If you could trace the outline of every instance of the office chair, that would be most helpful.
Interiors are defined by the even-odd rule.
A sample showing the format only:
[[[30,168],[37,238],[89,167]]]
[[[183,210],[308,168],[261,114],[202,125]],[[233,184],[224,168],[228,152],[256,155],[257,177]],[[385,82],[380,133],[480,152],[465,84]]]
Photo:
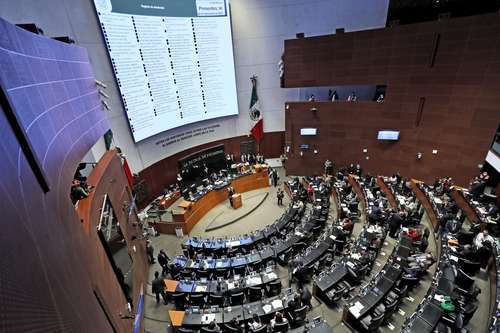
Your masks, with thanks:
[[[292,323],[294,327],[297,327],[303,325],[306,319],[307,309],[308,311],[308,306],[306,305],[294,310],[292,316]]]
[[[262,326],[256,329],[250,329],[251,332],[256,333],[267,333],[268,329],[268,326],[264,325],[262,325]]]
[[[195,332],[191,329],[183,327],[180,327],[177,329],[178,333],[193,333]]]
[[[248,300],[249,302],[253,302],[261,300],[263,296],[263,291],[262,287],[256,286],[252,286],[248,288]]]
[[[224,305],[224,297],[221,295],[217,295],[211,294],[208,299],[208,303],[211,305],[216,305],[220,307],[223,307]]]
[[[463,320],[464,326],[468,324],[470,320],[473,316],[478,308],[478,303],[476,302],[466,302],[468,303],[464,306],[462,311],[463,315]]]
[[[273,281],[268,284],[268,291],[267,293],[269,297],[276,296],[280,294],[281,292],[281,280],[275,280],[277,281]]]
[[[242,305],[244,302],[244,296],[243,292],[237,292],[239,293],[231,294],[230,297],[230,304],[234,306],[235,305]]]
[[[173,293],[172,296],[175,306],[175,308],[179,310],[183,310],[185,308],[186,302],[186,297],[184,293]]]
[[[459,264],[462,269],[467,275],[474,276],[479,271],[481,267],[481,263],[479,262],[475,262],[465,259],[459,258]]]
[[[360,322],[362,328],[367,332],[373,332],[377,330],[380,326],[382,323],[384,319],[384,313],[382,313],[378,315],[373,314],[373,317],[372,315],[368,315],[363,318]]]
[[[213,329],[209,329],[208,327],[201,327],[200,332],[203,333],[216,333],[217,331]]]
[[[192,275],[192,272],[188,270],[184,269],[182,270],[181,270],[180,274],[182,279],[190,279]]]
[[[191,294],[189,298],[189,300],[190,304],[194,306],[198,306],[201,308],[204,306],[205,302],[204,296],[201,294]]]
[[[233,326],[227,323],[224,323],[222,326],[222,332],[227,333],[237,333],[241,332],[239,328]]]
[[[287,332],[289,327],[287,322],[282,322],[284,323],[276,323],[273,328],[273,332],[276,332],[283,333]]]
[[[239,267],[234,267],[233,270],[233,274],[235,275],[239,275],[244,276],[246,272],[246,266],[237,266]]]
[[[209,271],[203,270],[198,270],[196,273],[198,278],[203,278],[210,279],[211,277],[211,273]]]
[[[215,275],[218,279],[219,278],[227,279],[229,275],[229,273],[228,269],[222,268],[217,268],[215,271]]]

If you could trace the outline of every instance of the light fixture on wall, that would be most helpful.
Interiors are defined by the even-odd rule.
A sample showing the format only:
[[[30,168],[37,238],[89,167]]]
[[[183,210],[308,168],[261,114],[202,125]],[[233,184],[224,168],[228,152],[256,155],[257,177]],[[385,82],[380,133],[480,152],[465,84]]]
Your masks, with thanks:
[[[433,155],[437,155],[438,154],[438,150],[437,149],[433,149],[432,152]]]
[[[287,111],[290,107],[289,104],[286,104],[285,108]]]
[[[367,148],[364,148],[363,151],[363,153],[367,153],[368,152]]]
[[[299,151],[301,152],[299,153],[302,158],[303,155],[303,151]]]
[[[422,157],[422,153],[420,152],[418,152],[416,156],[416,157],[419,161]]]
[[[286,149],[286,153],[289,153],[290,151],[290,146],[287,146]]]
[[[313,153],[314,151],[314,154],[318,154],[319,150],[318,152],[318,149],[314,149]]]
[[[310,107],[310,111],[314,113],[317,112],[317,108],[316,107],[312,107],[311,109]]]

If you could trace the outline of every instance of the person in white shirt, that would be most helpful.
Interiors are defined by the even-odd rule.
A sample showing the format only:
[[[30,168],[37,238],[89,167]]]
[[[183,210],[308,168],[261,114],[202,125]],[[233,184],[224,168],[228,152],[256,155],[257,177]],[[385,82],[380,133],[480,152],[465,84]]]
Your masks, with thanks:
[[[492,245],[494,244],[494,240],[492,236],[490,235],[489,234],[488,230],[485,229],[477,235],[474,241],[474,245],[475,245],[477,249],[483,247],[485,241],[487,241],[491,243]]]
[[[275,316],[270,322],[271,327],[274,327],[278,323],[288,323],[288,321],[287,319],[283,317],[282,313],[278,312],[277,312]]]
[[[355,93],[356,92],[353,92],[348,96],[347,101],[353,102],[357,101],[357,97]]]

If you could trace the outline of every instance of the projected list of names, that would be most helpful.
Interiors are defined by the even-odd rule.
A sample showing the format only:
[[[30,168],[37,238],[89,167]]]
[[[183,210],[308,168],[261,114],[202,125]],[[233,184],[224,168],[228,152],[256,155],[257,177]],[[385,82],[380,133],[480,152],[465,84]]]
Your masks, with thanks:
[[[233,114],[237,114],[236,91],[229,14],[224,0],[196,0],[196,16],[171,17],[148,15],[134,15],[111,12],[101,12],[96,4],[103,33],[133,135],[136,142],[160,132],[194,122]]]

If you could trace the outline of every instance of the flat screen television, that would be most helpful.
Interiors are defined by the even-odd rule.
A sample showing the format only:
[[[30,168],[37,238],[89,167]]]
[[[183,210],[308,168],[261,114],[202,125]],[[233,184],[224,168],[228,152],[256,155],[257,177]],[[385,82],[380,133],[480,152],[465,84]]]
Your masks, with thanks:
[[[300,130],[300,134],[303,136],[313,136],[317,135],[317,129],[315,128],[301,128]]]
[[[383,131],[379,131],[378,134],[377,139],[380,140],[384,140],[395,141],[399,140],[399,137],[400,131],[394,130],[381,130]]]

